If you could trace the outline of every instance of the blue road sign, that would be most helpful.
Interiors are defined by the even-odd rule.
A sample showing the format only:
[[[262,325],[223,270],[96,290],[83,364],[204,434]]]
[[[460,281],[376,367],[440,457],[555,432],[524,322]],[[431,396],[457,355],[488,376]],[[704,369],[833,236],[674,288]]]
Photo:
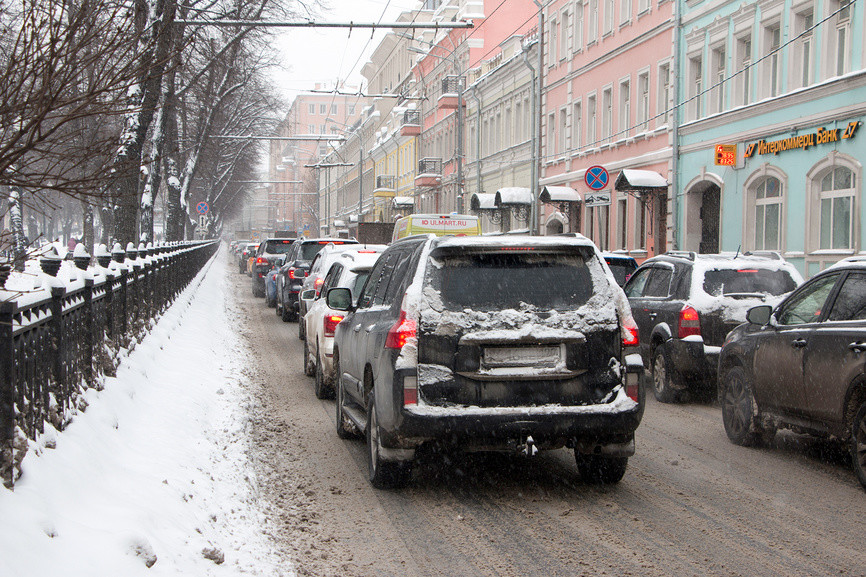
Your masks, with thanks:
[[[600,190],[606,187],[609,181],[609,174],[607,170],[601,166],[596,165],[591,167],[586,171],[584,179],[588,187],[593,190]]]
[[[209,206],[207,202],[201,201],[203,202],[198,203],[197,208],[197,212],[202,215],[203,215],[207,214],[209,210]]]

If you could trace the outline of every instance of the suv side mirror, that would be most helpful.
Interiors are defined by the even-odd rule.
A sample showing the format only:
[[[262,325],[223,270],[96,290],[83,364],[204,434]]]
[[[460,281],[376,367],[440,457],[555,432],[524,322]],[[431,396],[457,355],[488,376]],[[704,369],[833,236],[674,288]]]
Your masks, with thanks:
[[[315,289],[310,289],[303,291],[301,294],[301,298],[306,301],[307,300],[313,300],[315,297]]]
[[[763,326],[768,324],[770,320],[772,309],[772,307],[768,305],[759,305],[748,310],[746,317],[747,321],[752,324]]]
[[[342,287],[336,287],[328,290],[326,300],[328,306],[334,310],[345,311],[350,310],[352,303],[352,297],[350,289]]]

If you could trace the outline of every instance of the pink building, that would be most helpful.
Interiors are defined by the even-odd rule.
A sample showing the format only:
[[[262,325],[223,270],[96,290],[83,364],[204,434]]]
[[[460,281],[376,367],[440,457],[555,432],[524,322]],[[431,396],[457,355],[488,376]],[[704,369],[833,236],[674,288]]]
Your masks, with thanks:
[[[673,2],[664,0],[556,0],[545,9],[543,128],[540,188],[542,200],[546,198],[545,191],[570,192],[560,186],[572,189],[583,199],[581,203],[549,202],[541,208],[541,230],[544,235],[563,231],[582,232],[604,250],[624,250],[639,260],[665,251],[670,237],[668,185],[671,167],[670,139],[674,42]],[[590,172],[593,189],[587,184],[586,173],[593,167],[603,167]]]

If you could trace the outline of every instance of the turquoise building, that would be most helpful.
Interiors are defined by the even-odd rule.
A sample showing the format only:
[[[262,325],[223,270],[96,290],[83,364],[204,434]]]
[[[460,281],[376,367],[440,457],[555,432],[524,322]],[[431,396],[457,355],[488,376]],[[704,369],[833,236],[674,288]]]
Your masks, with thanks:
[[[863,164],[866,160],[866,62],[863,4],[844,0],[795,0],[741,1],[679,0],[677,38],[677,127],[674,132],[675,194],[672,213],[673,242],[677,248],[701,252],[773,250],[795,264],[808,277],[842,258],[863,252],[864,205],[862,195]]]

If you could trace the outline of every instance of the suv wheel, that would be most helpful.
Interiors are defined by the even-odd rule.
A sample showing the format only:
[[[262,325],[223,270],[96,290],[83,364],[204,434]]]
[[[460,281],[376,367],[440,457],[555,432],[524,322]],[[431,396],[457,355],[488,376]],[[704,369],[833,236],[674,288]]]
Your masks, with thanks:
[[[335,354],[335,387],[336,427],[336,431],[339,438],[343,439],[358,438],[358,432],[353,422],[344,414],[345,398],[345,393],[343,387],[339,360]]]
[[[303,354],[304,370],[305,375],[310,376],[314,376],[316,369],[315,365],[311,357],[308,344],[306,340],[304,340]]]
[[[851,450],[854,469],[860,483],[866,490],[866,402],[862,402],[857,411],[852,426]]]
[[[750,446],[755,444],[761,435],[761,431],[758,425],[759,420],[756,414],[754,399],[743,368],[738,365],[729,370],[723,375],[721,384],[722,388],[721,400],[723,421],[726,433],[730,440],[735,444],[743,446]]]
[[[381,458],[379,450],[380,442],[374,395],[372,390],[369,395],[367,406],[367,418],[366,437],[368,448],[368,478],[374,487],[380,489],[390,489],[403,487],[408,483],[411,472],[411,463],[399,461],[386,461]]]
[[[654,351],[652,361],[652,382],[654,395],[657,400],[664,403],[672,403],[678,401],[679,391],[672,386],[673,378],[671,368],[668,362],[664,345],[658,345]]]
[[[320,356],[317,351],[314,370],[315,374],[315,394],[318,399],[324,399],[331,398],[333,392],[331,388],[326,385]]]
[[[255,279],[252,284],[252,293],[255,298],[260,298],[265,296],[265,291],[263,286],[259,286]]]
[[[292,315],[284,302],[280,309],[280,315],[283,322],[290,322],[292,319]]]
[[[575,456],[578,469],[581,476],[586,482],[597,484],[614,484],[619,482],[623,477],[627,467],[628,457],[607,457],[599,455],[585,455],[575,451]]]

